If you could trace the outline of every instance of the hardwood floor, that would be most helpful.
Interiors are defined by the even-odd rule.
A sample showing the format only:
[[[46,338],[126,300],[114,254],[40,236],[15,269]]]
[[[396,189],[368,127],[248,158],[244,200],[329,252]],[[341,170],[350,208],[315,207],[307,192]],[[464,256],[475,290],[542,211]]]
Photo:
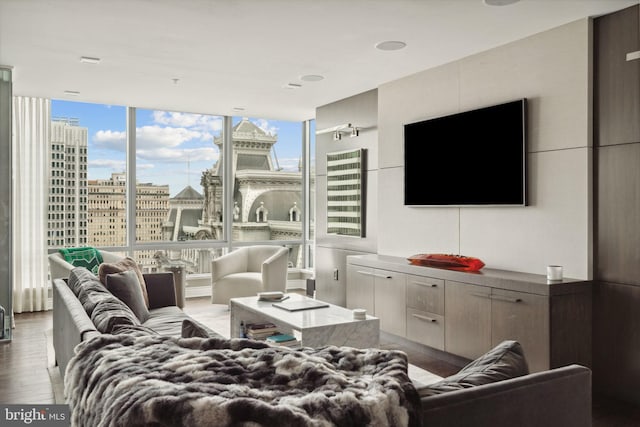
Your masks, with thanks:
[[[54,397],[47,369],[47,341],[44,332],[52,328],[52,317],[50,312],[23,313],[15,315],[15,327],[13,331],[13,338],[10,343],[0,344],[0,402],[4,404],[12,403],[19,404],[47,404],[54,403]]]
[[[13,332],[13,342],[0,344],[0,404],[50,404],[55,402],[47,368],[47,340],[44,332],[52,328],[52,317],[50,312],[42,312],[17,314],[15,318],[16,326]],[[447,376],[458,371],[461,360],[443,360],[422,347],[383,333],[381,337],[381,347],[398,349],[406,352],[411,363],[440,376]],[[593,427],[623,427],[640,426],[640,408],[600,396],[593,396]],[[209,298],[187,299],[186,311],[198,318],[206,320]]]

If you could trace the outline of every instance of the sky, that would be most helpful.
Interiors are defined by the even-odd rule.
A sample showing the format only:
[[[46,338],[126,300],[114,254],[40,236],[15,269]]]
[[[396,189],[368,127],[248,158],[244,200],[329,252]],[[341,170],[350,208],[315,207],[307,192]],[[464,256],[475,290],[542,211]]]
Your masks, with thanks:
[[[158,185],[169,185],[172,198],[189,184],[201,194],[200,178],[203,171],[213,166],[219,158],[219,151],[212,138],[221,134],[222,116],[136,109],[136,174],[138,182],[148,182]],[[126,107],[59,100],[52,100],[51,111],[52,118],[79,118],[79,126],[88,128],[88,179],[109,179],[114,172],[124,172],[126,165]],[[278,165],[285,171],[297,171],[302,151],[302,123],[251,118],[251,121],[267,132],[278,137],[275,149]],[[233,126],[243,117],[232,117]],[[276,163],[272,150],[272,160]],[[316,130],[312,128],[312,136]]]

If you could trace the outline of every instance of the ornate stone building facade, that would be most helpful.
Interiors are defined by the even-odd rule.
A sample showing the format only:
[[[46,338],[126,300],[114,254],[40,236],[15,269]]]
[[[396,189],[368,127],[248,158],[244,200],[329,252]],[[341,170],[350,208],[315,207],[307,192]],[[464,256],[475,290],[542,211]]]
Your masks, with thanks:
[[[302,235],[301,209],[302,203],[301,171],[287,172],[275,168],[272,159],[272,150],[277,141],[277,135],[269,134],[244,117],[232,130],[233,156],[232,162],[233,194],[234,199],[232,238],[235,241],[300,240]],[[223,155],[212,168],[203,172],[201,181],[204,191],[204,207],[197,234],[198,238],[222,239],[223,221],[222,169]],[[299,247],[292,248],[290,260],[293,265],[299,265]],[[217,137],[213,140],[222,153],[222,137]]]

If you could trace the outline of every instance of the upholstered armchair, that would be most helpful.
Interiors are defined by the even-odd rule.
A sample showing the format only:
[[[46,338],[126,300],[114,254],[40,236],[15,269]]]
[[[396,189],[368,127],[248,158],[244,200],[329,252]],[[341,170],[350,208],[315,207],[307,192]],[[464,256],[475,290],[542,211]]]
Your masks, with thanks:
[[[50,253],[48,257],[51,280],[58,279],[65,279],[69,277],[70,272],[74,267],[73,265],[66,261],[62,255],[58,252]],[[114,253],[101,250],[98,250],[102,257],[104,262],[109,263],[114,263],[120,261],[125,258],[120,255]]]
[[[263,245],[244,247],[212,260],[212,304],[228,304],[230,298],[256,295],[258,292],[269,291],[285,291],[288,265],[288,249],[283,247]]]

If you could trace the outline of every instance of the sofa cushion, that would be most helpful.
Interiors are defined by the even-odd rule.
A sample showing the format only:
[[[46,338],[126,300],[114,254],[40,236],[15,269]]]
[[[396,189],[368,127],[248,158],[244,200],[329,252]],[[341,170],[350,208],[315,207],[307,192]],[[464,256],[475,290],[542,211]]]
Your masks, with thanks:
[[[176,337],[182,337],[182,325],[184,320],[188,320],[203,329],[208,333],[207,337],[223,338],[223,337],[200,323],[193,319],[177,306],[168,306],[155,309],[149,310],[149,318],[142,324],[145,326],[152,329],[162,335]]]
[[[66,262],[76,267],[85,267],[94,274],[97,274],[100,264],[104,261],[99,251],[92,247],[76,247],[74,248],[63,248],[59,250]]]
[[[91,319],[97,330],[103,333],[113,333],[114,329],[117,325],[140,325],[140,322],[130,308],[115,296],[111,295],[111,298],[105,298],[99,301],[95,306],[91,314]]]
[[[77,267],[71,270],[68,283],[69,287],[74,293],[82,305],[86,313],[90,316],[94,308],[99,301],[113,298],[113,296],[99,280],[97,277],[90,272],[84,267]]]
[[[146,321],[149,316],[149,311],[147,307],[141,290],[141,286],[136,274],[132,269],[118,273],[106,274],[106,289],[127,305],[141,322]]]
[[[491,350],[482,356],[468,364],[457,373],[432,384],[426,386],[418,390],[421,397],[425,397],[442,393],[495,382],[529,374],[528,366],[521,345],[517,342],[510,339],[499,344]]]
[[[112,329],[112,334],[117,335],[121,334],[125,334],[137,336],[159,335],[157,332],[143,325],[118,324]]]
[[[192,320],[187,318],[182,321],[181,332],[182,338],[191,338],[196,337],[207,338],[211,337],[210,332],[202,325]]]
[[[87,268],[83,267],[76,267],[71,269],[67,283],[68,286],[77,297],[79,294],[81,285],[86,282],[94,281],[94,280],[99,282],[97,276],[90,272]]]
[[[152,329],[162,335],[177,337],[181,337],[182,329],[182,321],[189,317],[178,306],[168,306],[149,310],[149,316],[143,325]]]
[[[129,270],[133,270],[137,275],[144,300],[147,307],[149,306],[146,284],[142,273],[138,265],[135,260],[129,257],[127,257],[117,262],[111,263],[103,263],[100,265],[98,274],[101,282],[106,285],[106,275],[111,274],[118,273]]]

